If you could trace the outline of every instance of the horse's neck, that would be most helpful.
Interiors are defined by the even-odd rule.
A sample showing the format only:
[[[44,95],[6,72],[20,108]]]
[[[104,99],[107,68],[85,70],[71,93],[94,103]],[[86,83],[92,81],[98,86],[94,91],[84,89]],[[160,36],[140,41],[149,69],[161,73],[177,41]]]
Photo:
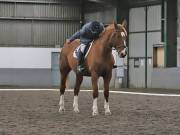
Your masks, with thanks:
[[[112,48],[110,39],[112,34],[112,30],[108,31],[105,31],[105,32],[99,40],[99,41],[102,43],[98,45],[101,45],[101,52],[100,53],[105,56],[108,56],[109,53],[109,56],[112,52]]]

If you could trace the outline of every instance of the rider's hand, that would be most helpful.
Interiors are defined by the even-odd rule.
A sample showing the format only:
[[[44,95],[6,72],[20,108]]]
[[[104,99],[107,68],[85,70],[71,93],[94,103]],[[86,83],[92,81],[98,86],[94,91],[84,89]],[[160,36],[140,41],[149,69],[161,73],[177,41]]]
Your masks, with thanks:
[[[66,39],[66,43],[69,44],[71,41],[68,39]]]

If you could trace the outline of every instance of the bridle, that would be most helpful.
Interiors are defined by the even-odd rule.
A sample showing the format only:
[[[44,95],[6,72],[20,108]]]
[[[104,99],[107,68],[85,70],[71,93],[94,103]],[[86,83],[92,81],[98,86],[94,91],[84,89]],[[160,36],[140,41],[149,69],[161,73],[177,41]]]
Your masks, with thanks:
[[[113,50],[115,49],[117,52],[118,48],[123,47],[123,48],[127,48],[127,46],[126,46],[126,41],[125,40],[123,40],[123,45],[120,46],[120,45],[117,45],[115,46],[115,44],[113,42],[110,43],[112,48],[115,48]],[[121,28],[123,29],[123,32],[121,31],[121,36],[123,38],[123,36],[125,37],[125,36],[127,36],[127,33],[124,27],[122,26]],[[120,30],[115,30],[111,35],[110,39],[112,41],[112,40],[116,33],[117,34],[118,32],[120,32]],[[122,33],[124,33],[122,34]],[[124,34],[124,35],[123,34]]]

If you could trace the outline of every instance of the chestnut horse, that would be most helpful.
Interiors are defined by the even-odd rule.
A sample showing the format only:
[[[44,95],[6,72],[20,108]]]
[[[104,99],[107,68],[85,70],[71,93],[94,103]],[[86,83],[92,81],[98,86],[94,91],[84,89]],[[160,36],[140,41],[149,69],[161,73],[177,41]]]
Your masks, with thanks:
[[[85,60],[85,72],[81,73],[76,72],[77,63],[77,59],[73,57],[73,53],[75,49],[79,46],[80,43],[78,39],[68,44],[66,42],[65,44],[61,51],[60,58],[60,72],[61,76],[60,95],[60,99],[59,106],[60,104],[59,112],[63,112],[65,111],[64,104],[64,96],[66,85],[66,80],[69,72],[73,69],[76,74],[76,83],[74,89],[74,100],[73,104],[74,112],[78,113],[79,112],[78,105],[78,95],[83,78],[84,75],[89,75],[91,76],[93,92],[93,104],[92,111],[93,109],[92,115],[98,115],[97,99],[98,97],[98,78],[102,76],[104,81],[104,94],[105,100],[104,105],[105,111],[105,115],[110,115],[111,113],[109,108],[109,104],[108,100],[109,96],[109,86],[112,75],[112,71],[114,63],[114,59],[112,53],[112,48],[116,49],[120,57],[125,57],[127,53],[126,48],[126,44],[127,32],[126,30],[127,22],[125,21],[124,20],[122,24],[118,24],[114,23],[106,27],[103,33],[101,33],[100,37],[94,41],[92,46]]]

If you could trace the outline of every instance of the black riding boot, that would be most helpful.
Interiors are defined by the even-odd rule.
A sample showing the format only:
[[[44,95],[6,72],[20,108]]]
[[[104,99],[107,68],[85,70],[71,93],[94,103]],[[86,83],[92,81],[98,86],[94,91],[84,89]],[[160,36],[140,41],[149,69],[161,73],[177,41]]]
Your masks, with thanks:
[[[84,69],[83,65],[84,61],[84,55],[80,50],[79,52],[79,56],[78,61],[77,70],[78,72],[82,72]]]

